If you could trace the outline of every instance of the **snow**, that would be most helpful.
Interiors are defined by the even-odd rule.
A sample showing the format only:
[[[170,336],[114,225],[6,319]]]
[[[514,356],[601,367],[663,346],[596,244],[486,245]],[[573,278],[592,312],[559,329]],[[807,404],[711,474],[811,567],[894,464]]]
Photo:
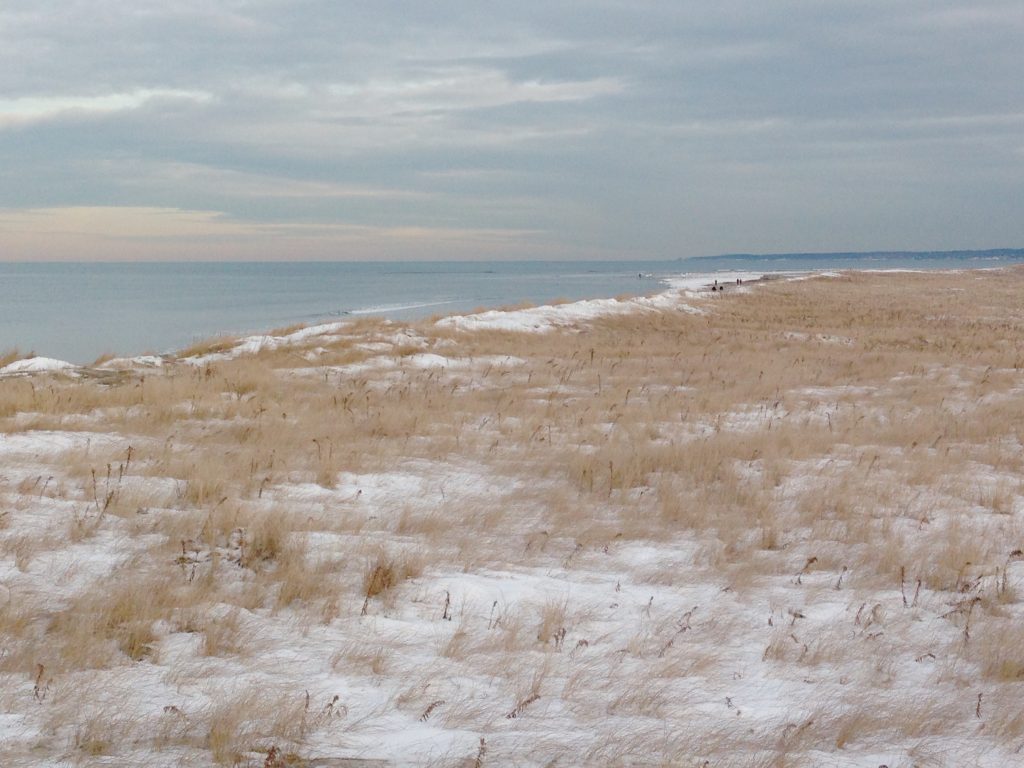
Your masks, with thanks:
[[[450,315],[436,322],[438,327],[467,331],[488,330],[518,332],[548,332],[556,329],[577,327],[602,316],[631,313],[646,310],[672,310],[701,313],[700,301],[717,285],[732,291],[746,291],[765,276],[764,272],[741,271],[725,271],[665,277],[662,281],[670,289],[651,296],[626,299],[594,299],[515,310],[489,310],[469,315]],[[243,338],[227,351],[210,353],[186,358],[185,362],[197,365],[299,345],[318,339],[326,343],[339,337],[346,329],[346,323],[342,321],[306,327],[281,336],[255,335]],[[357,346],[368,351],[385,351],[400,346],[424,346],[424,340],[404,328],[391,336],[362,342]],[[808,273],[772,273],[773,278],[795,280],[808,278]],[[426,367],[445,367],[438,360],[432,360]],[[820,273],[831,276],[837,273]]]
[[[809,575],[800,589],[786,576],[754,597],[740,598],[720,583],[705,581],[694,564],[699,548],[683,539],[656,543],[626,542],[576,551],[572,542],[547,541],[554,563],[544,567],[514,565],[466,572],[461,568],[433,567],[402,590],[410,597],[391,610],[360,617],[354,604],[346,617],[324,625],[302,626],[285,614],[257,610],[240,613],[240,632],[252,640],[245,660],[202,657],[199,636],[171,633],[160,639],[157,665],[146,662],[119,669],[115,674],[74,683],[113,733],[176,717],[190,723],[226,698],[247,696],[279,708],[298,705],[308,693],[312,713],[323,712],[336,695],[341,706],[307,734],[305,754],[315,759],[365,757],[407,766],[453,755],[475,755],[481,731],[450,721],[460,713],[485,712],[489,749],[543,755],[547,739],[581,754],[593,746],[597,732],[578,723],[586,709],[566,708],[556,691],[578,675],[615,691],[608,709],[593,713],[604,728],[649,734],[647,724],[684,721],[705,730],[729,715],[758,733],[772,723],[802,723],[820,715],[811,700],[842,699],[848,690],[837,675],[795,680],[761,659],[765,647],[749,642],[752,634],[778,638],[783,652],[800,647],[788,636],[815,636],[836,624],[853,627],[859,598],[832,589],[832,575]],[[267,494],[272,503],[362,507],[368,519],[386,521],[402,503],[427,508],[445,497],[449,503],[495,503],[515,486],[498,483],[489,467],[413,461],[386,473],[341,474],[334,489],[294,484]],[[458,641],[458,632],[502,642],[496,622],[525,623],[524,640],[530,640],[543,605],[567,605],[571,622],[560,652],[520,650],[525,688],[536,664],[549,664],[554,682],[514,720],[508,717],[527,694],[445,659],[439,652]],[[37,558],[26,573],[0,572],[0,578],[38,591],[50,577],[74,566],[75,580],[51,596],[67,595],[103,578],[126,556],[119,538],[108,536]],[[696,663],[692,675],[643,689],[654,701],[631,700],[629,693],[650,662],[663,655],[667,664]],[[37,742],[41,733],[35,714],[7,713],[0,716],[0,735],[13,747]],[[809,753],[833,765],[856,766],[866,759],[895,762],[898,750]],[[386,649],[386,678],[364,672],[359,648]],[[22,454],[39,445],[55,451],[73,444],[68,436],[19,436]],[[898,631],[919,633],[925,646],[949,631],[947,623],[909,622]],[[338,537],[309,538],[313,556],[341,548]],[[189,752],[171,752],[146,760],[151,766],[187,763]],[[698,661],[714,653],[717,674],[701,673]],[[910,689],[885,706],[913,706]],[[881,599],[898,619],[899,593]],[[445,622],[441,615],[445,594],[451,599],[452,621]],[[996,750],[983,765],[999,765],[1008,755]],[[671,585],[656,583],[664,572],[680,575]],[[394,707],[396,696],[410,701],[403,711]],[[853,678],[866,672],[855,666],[843,672]],[[838,642],[867,642],[864,633]],[[929,669],[921,664],[922,685],[930,679]],[[38,511],[58,512],[43,499]],[[945,746],[956,754],[957,741],[949,739]],[[366,540],[384,539],[367,529]],[[426,719],[423,714],[435,702],[440,702]]]
[[[48,372],[68,372],[76,370],[78,366],[66,361],[43,357],[34,357],[15,361],[1,368],[0,375],[25,374]]]
[[[28,432],[0,433],[0,457],[9,460],[23,460],[27,458],[44,459],[57,457],[66,452],[79,451],[86,453],[92,449],[102,449],[125,444],[123,439],[111,434],[49,430],[35,430]]]
[[[404,362],[412,367],[425,369],[438,368],[445,368],[450,366],[451,362],[448,358],[436,354],[428,353],[419,353],[403,358]]]
[[[798,341],[814,341],[826,344],[836,344],[848,346],[853,345],[853,340],[848,337],[834,334],[812,334],[804,332],[788,331],[782,334],[784,339]]]
[[[211,362],[233,359],[241,356],[257,354],[262,351],[271,351],[281,348],[300,346],[312,342],[329,343],[336,340],[347,324],[343,322],[333,322],[304,327],[282,335],[257,334],[243,338],[226,351],[208,353],[182,358],[183,362],[195,365],[204,365]]]
[[[438,320],[437,327],[468,331],[486,330],[520,332],[549,332],[557,329],[578,327],[597,318],[617,314],[627,314],[646,309],[670,308],[695,311],[668,294],[661,294],[654,297],[622,300],[612,299],[587,300],[560,305],[546,305],[538,307],[509,311],[491,310],[470,315],[454,315]]]
[[[304,342],[312,338],[328,336],[343,332],[346,325],[344,322],[332,322],[334,323],[319,324],[305,327],[285,335],[280,338],[287,343],[297,343]]]
[[[556,305],[547,305],[516,310],[490,310],[469,315],[453,315],[438,320],[438,327],[466,331],[479,331],[484,330],[535,333],[546,333],[557,329],[578,327],[601,317],[653,310],[671,310],[700,313],[704,310],[695,302],[714,295],[711,290],[716,284],[731,291],[748,291],[752,284],[764,277],[764,273],[756,272],[730,271],[717,273],[691,274],[663,279],[670,289],[652,296],[626,299],[594,299]],[[785,274],[781,279],[787,279],[791,275]]]
[[[160,368],[166,364],[165,358],[155,355],[140,355],[132,357],[117,357],[106,361],[98,366],[101,369],[124,370],[142,368]]]
[[[341,561],[321,578],[343,584],[332,614],[310,606],[203,604],[203,621],[237,620],[239,651],[204,656],[204,628],[163,623],[151,657],[102,669],[57,670],[43,701],[33,689],[32,662],[0,674],[0,741],[25,767],[71,763],[169,766],[209,764],[209,717],[228,701],[245,698],[256,714],[233,727],[249,735],[240,764],[263,765],[272,742],[262,727],[281,712],[304,712],[303,757],[313,760],[368,758],[401,765],[471,764],[485,737],[488,765],[651,764],[665,754],[735,754],[735,764],[782,762],[842,767],[909,764],[926,746],[939,764],[1014,765],[1019,742],[976,725],[975,700],[993,709],[997,683],[979,681],[971,661],[941,650],[962,647],[962,628],[944,616],[964,594],[925,587],[909,607],[895,577],[883,584],[858,583],[835,540],[795,524],[781,532],[778,550],[752,553],[779,565],[745,584],[745,566],[711,535],[668,525],[660,537],[631,537],[606,522],[631,504],[648,515],[639,495],[578,498],[565,492],[562,475],[488,456],[422,458],[409,446],[372,471],[337,471],[326,486],[297,475],[223,507],[200,510],[203,519],[229,507],[291,512],[302,521],[288,543],[303,545],[310,568]],[[69,454],[106,464],[109,453],[141,438],[116,432],[116,412],[83,414],[83,433],[69,428],[0,434],[0,612],[12,604],[57,610],[77,596],[111,588],[126,563],[192,584],[147,531],[185,511],[173,506],[106,516],[93,534],[70,542],[68,521],[97,512],[89,481],[69,473]],[[885,400],[927,376],[946,387],[957,409],[999,400],[962,397],[985,367],[917,371],[872,385],[805,386],[789,390],[783,406],[744,402],[704,423],[654,425],[675,439],[720,433],[757,434],[789,419],[823,420],[827,405],[855,402],[866,421],[887,416]],[[501,354],[467,355],[445,340],[397,330],[356,344],[370,358],[352,365],[310,369],[312,373],[458,381],[492,367],[522,369],[530,360]],[[666,309],[690,311],[712,301],[710,275],[679,283],[658,297],[606,300],[450,318],[441,327],[539,332],[578,328],[608,314]],[[989,511],[935,487],[904,497],[896,483],[893,504],[905,504],[890,533],[917,542],[925,563],[936,532],[968,542]],[[417,553],[429,541],[423,571],[368,603],[348,587],[380,551]],[[787,478],[772,492],[789,501],[859,466],[857,449],[835,444],[827,455],[792,461]],[[222,594],[246,594],[257,582],[254,573],[230,561],[231,543],[195,537],[195,579],[210,575],[215,552]],[[341,323],[278,336],[260,335],[243,340],[230,355],[326,339]],[[962,464],[978,494],[1020,485],[1014,471]],[[94,723],[114,739],[113,754],[89,759],[73,745]],[[839,744],[848,717],[871,712],[883,721],[869,738]],[[775,338],[827,345],[829,356],[844,351],[848,337],[778,330]],[[529,391],[543,402],[591,396],[575,382]],[[538,509],[547,503],[577,517],[563,531],[541,527]],[[125,487],[165,489],[173,501],[176,480],[138,474]],[[730,467],[760,485],[767,473],[761,457]],[[907,736],[894,725],[909,713],[921,715],[920,735]],[[551,630],[566,630],[560,640],[539,638],[543,616],[561,612]],[[691,391],[672,381],[647,386],[648,395]],[[404,520],[428,517],[436,530],[419,537]],[[1014,584],[1024,583],[1024,563],[1008,563],[1003,574]],[[932,733],[931,716],[957,724],[956,732]],[[1021,515],[1021,498],[1010,492],[1009,517]],[[862,445],[897,460],[901,448]],[[540,698],[510,717],[527,700],[536,679]],[[487,522],[496,512],[507,516],[499,531]],[[807,549],[820,559],[803,573]],[[1009,602],[996,610],[1018,616],[1018,606]],[[828,523],[826,510],[815,510],[815,525]],[[736,536],[757,535],[754,520]],[[485,433],[486,413],[472,429]],[[882,460],[872,478],[888,472]]]
[[[707,291],[716,284],[732,287],[737,287],[737,279],[747,284],[761,279],[765,276],[765,272],[737,271],[722,271],[724,272],[689,274],[665,278],[664,282],[668,284],[673,290],[690,293]],[[795,275],[792,273],[773,273],[790,277]]]

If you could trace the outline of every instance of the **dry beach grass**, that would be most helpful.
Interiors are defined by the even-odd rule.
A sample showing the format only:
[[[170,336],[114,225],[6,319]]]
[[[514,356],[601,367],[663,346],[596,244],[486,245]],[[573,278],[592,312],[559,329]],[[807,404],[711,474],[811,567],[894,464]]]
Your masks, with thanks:
[[[637,307],[533,334],[434,320],[405,325],[369,320],[303,336],[233,358],[221,339],[160,367],[0,378],[0,733],[11,765],[343,765],[342,758],[383,759],[397,765],[889,765],[1008,765],[1024,753],[1024,583],[1024,419],[1024,270],[954,273],[842,274],[681,297],[678,308]]]

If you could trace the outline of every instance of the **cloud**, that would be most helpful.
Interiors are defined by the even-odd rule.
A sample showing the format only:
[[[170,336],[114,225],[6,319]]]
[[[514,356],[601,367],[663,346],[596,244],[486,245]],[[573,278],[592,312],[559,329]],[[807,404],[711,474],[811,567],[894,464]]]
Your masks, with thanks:
[[[505,228],[463,228],[440,226],[377,226],[316,222],[267,222],[239,220],[219,211],[119,206],[75,206],[71,207],[19,210],[0,210],[0,226],[4,234],[4,257],[17,260],[47,260],[58,258],[72,245],[81,256],[99,260],[162,260],[185,251],[194,259],[242,258],[256,260],[279,258],[282,251],[301,248],[305,258],[320,259],[359,254],[385,257],[390,249],[400,248],[418,258],[466,258],[482,252],[526,258],[552,250],[539,231]]]
[[[362,199],[375,200],[392,199],[417,200],[428,196],[429,192],[358,184],[345,184],[332,181],[309,179],[297,179],[271,174],[231,170],[190,163],[168,163],[153,165],[149,169],[143,186],[151,187],[162,184],[169,190],[183,186],[213,191],[226,196],[239,198],[306,199],[335,201],[349,199]]]
[[[0,211],[0,222],[7,233],[16,236],[49,236],[79,238],[118,239],[187,237],[211,235],[239,234],[245,231],[243,226],[227,220],[222,213],[207,211],[195,211],[148,207],[120,207],[78,206],[72,207]]]
[[[0,99],[0,128],[25,125],[67,116],[71,116],[77,119],[88,119],[113,116],[118,113],[140,109],[152,102],[186,102],[203,103],[212,101],[212,95],[207,92],[170,89],[137,89],[129,92],[111,93],[95,96],[28,96],[11,99]]]
[[[1004,31],[1024,29],[1024,7],[1019,4],[995,4],[987,5],[980,3],[967,6],[941,8],[923,13],[916,22],[922,26],[957,32],[967,28],[985,27],[996,28]]]
[[[528,103],[576,102],[621,93],[626,85],[618,78],[598,78],[587,81],[543,81],[537,80],[515,81],[499,70],[468,67],[435,68],[421,75],[403,79],[375,80],[359,83],[340,83],[328,85],[326,90],[331,102],[324,111],[337,110],[333,114],[343,118],[371,118],[416,113],[452,112]]]
[[[397,232],[426,232],[447,246],[464,236],[463,254],[613,255],[627,253],[655,258],[739,250],[966,246],[976,242],[1014,244],[1024,240],[1024,224],[1004,201],[1023,197],[1024,94],[1021,3],[965,0],[718,2],[635,0],[524,0],[508,7],[465,0],[367,5],[314,0],[300,2],[212,3],[196,0],[41,4],[27,0],[4,0],[0,19],[0,207],[23,211],[120,210],[133,222],[168,222],[202,241],[203,254],[243,255],[282,244],[281,256],[329,254],[328,242],[360,243],[345,255],[422,256],[432,250]],[[219,211],[210,219],[140,211]],[[10,254],[13,234],[0,230],[0,254]],[[63,257],[77,257],[75,242],[61,239]],[[152,234],[167,255],[173,238]]]

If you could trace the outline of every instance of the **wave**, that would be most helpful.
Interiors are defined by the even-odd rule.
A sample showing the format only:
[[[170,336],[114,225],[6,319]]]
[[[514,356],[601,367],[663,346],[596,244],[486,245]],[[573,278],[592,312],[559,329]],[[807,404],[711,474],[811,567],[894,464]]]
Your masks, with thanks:
[[[402,304],[379,305],[342,311],[340,314],[351,315],[359,315],[382,314],[401,311],[419,309],[454,304],[458,301],[456,299],[438,301]]]

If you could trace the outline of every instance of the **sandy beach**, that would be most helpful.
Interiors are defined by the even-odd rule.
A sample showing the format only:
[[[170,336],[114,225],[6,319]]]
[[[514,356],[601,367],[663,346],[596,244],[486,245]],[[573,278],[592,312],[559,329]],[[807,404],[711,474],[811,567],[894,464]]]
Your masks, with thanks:
[[[1024,269],[951,272],[843,272],[760,281],[754,273],[689,280],[653,297],[599,300],[399,322],[368,318],[200,344],[175,356],[112,359],[87,369],[48,359],[0,359],[0,740],[3,766],[573,766],[1004,766],[1017,764],[1024,749],[1024,555]]]

